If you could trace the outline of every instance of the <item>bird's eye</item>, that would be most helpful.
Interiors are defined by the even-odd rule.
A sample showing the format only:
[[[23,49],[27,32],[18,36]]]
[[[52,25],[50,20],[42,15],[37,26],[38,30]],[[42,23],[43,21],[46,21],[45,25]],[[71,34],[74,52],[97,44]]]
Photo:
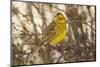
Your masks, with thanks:
[[[59,14],[58,19],[62,20],[60,19],[63,19],[63,17],[64,16],[60,15]]]

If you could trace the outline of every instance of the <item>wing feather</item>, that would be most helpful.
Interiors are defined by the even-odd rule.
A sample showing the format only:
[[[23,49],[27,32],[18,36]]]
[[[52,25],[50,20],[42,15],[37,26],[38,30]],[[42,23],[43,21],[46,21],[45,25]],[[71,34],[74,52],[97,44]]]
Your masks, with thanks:
[[[52,37],[56,34],[55,29],[55,23],[53,22],[51,23],[47,26],[48,27],[44,29],[43,32],[42,43],[45,44],[49,43],[51,39],[51,37]]]

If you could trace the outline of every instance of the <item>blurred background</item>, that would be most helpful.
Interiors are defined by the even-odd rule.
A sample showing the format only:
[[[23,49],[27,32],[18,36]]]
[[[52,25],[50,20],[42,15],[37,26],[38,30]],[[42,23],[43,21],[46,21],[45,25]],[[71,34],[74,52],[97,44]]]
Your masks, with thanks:
[[[11,63],[15,65],[23,65],[40,64],[57,63],[75,62],[90,61],[95,61],[96,59],[96,21],[96,10],[95,6],[85,5],[64,4],[47,3],[31,2],[22,2],[12,1],[12,6],[11,10],[12,16],[12,23],[11,21],[12,29],[12,38],[11,53]],[[66,17],[68,21],[69,22],[65,24],[68,28],[68,36],[67,34],[65,38],[61,43],[57,44],[61,46],[57,47],[55,48],[57,49],[50,48],[52,47],[46,47],[49,49],[42,49],[40,52],[38,49],[43,34],[43,30],[51,23],[56,13],[59,12],[63,12],[63,13]],[[47,54],[45,54],[45,50]],[[46,58],[47,56],[47,60]]]

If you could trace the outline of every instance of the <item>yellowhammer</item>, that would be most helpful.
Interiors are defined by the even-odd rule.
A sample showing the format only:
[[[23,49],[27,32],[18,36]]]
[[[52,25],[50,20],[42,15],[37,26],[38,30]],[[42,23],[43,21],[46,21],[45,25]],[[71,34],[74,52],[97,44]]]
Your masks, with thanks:
[[[66,25],[66,19],[64,15],[60,12],[58,12],[54,18],[54,21],[53,19],[52,23],[49,24],[47,28],[43,31],[42,44],[46,45],[49,44],[53,46],[54,46],[63,40],[67,32],[68,32],[66,28],[67,28]]]

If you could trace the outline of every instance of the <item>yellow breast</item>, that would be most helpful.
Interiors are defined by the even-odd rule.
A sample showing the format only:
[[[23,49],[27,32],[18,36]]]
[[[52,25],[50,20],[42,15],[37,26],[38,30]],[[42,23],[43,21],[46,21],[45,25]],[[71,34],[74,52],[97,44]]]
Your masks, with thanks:
[[[58,24],[55,29],[56,30],[56,34],[55,35],[50,43],[50,45],[55,45],[63,40],[66,34],[66,28],[65,24],[60,25],[62,24]]]

